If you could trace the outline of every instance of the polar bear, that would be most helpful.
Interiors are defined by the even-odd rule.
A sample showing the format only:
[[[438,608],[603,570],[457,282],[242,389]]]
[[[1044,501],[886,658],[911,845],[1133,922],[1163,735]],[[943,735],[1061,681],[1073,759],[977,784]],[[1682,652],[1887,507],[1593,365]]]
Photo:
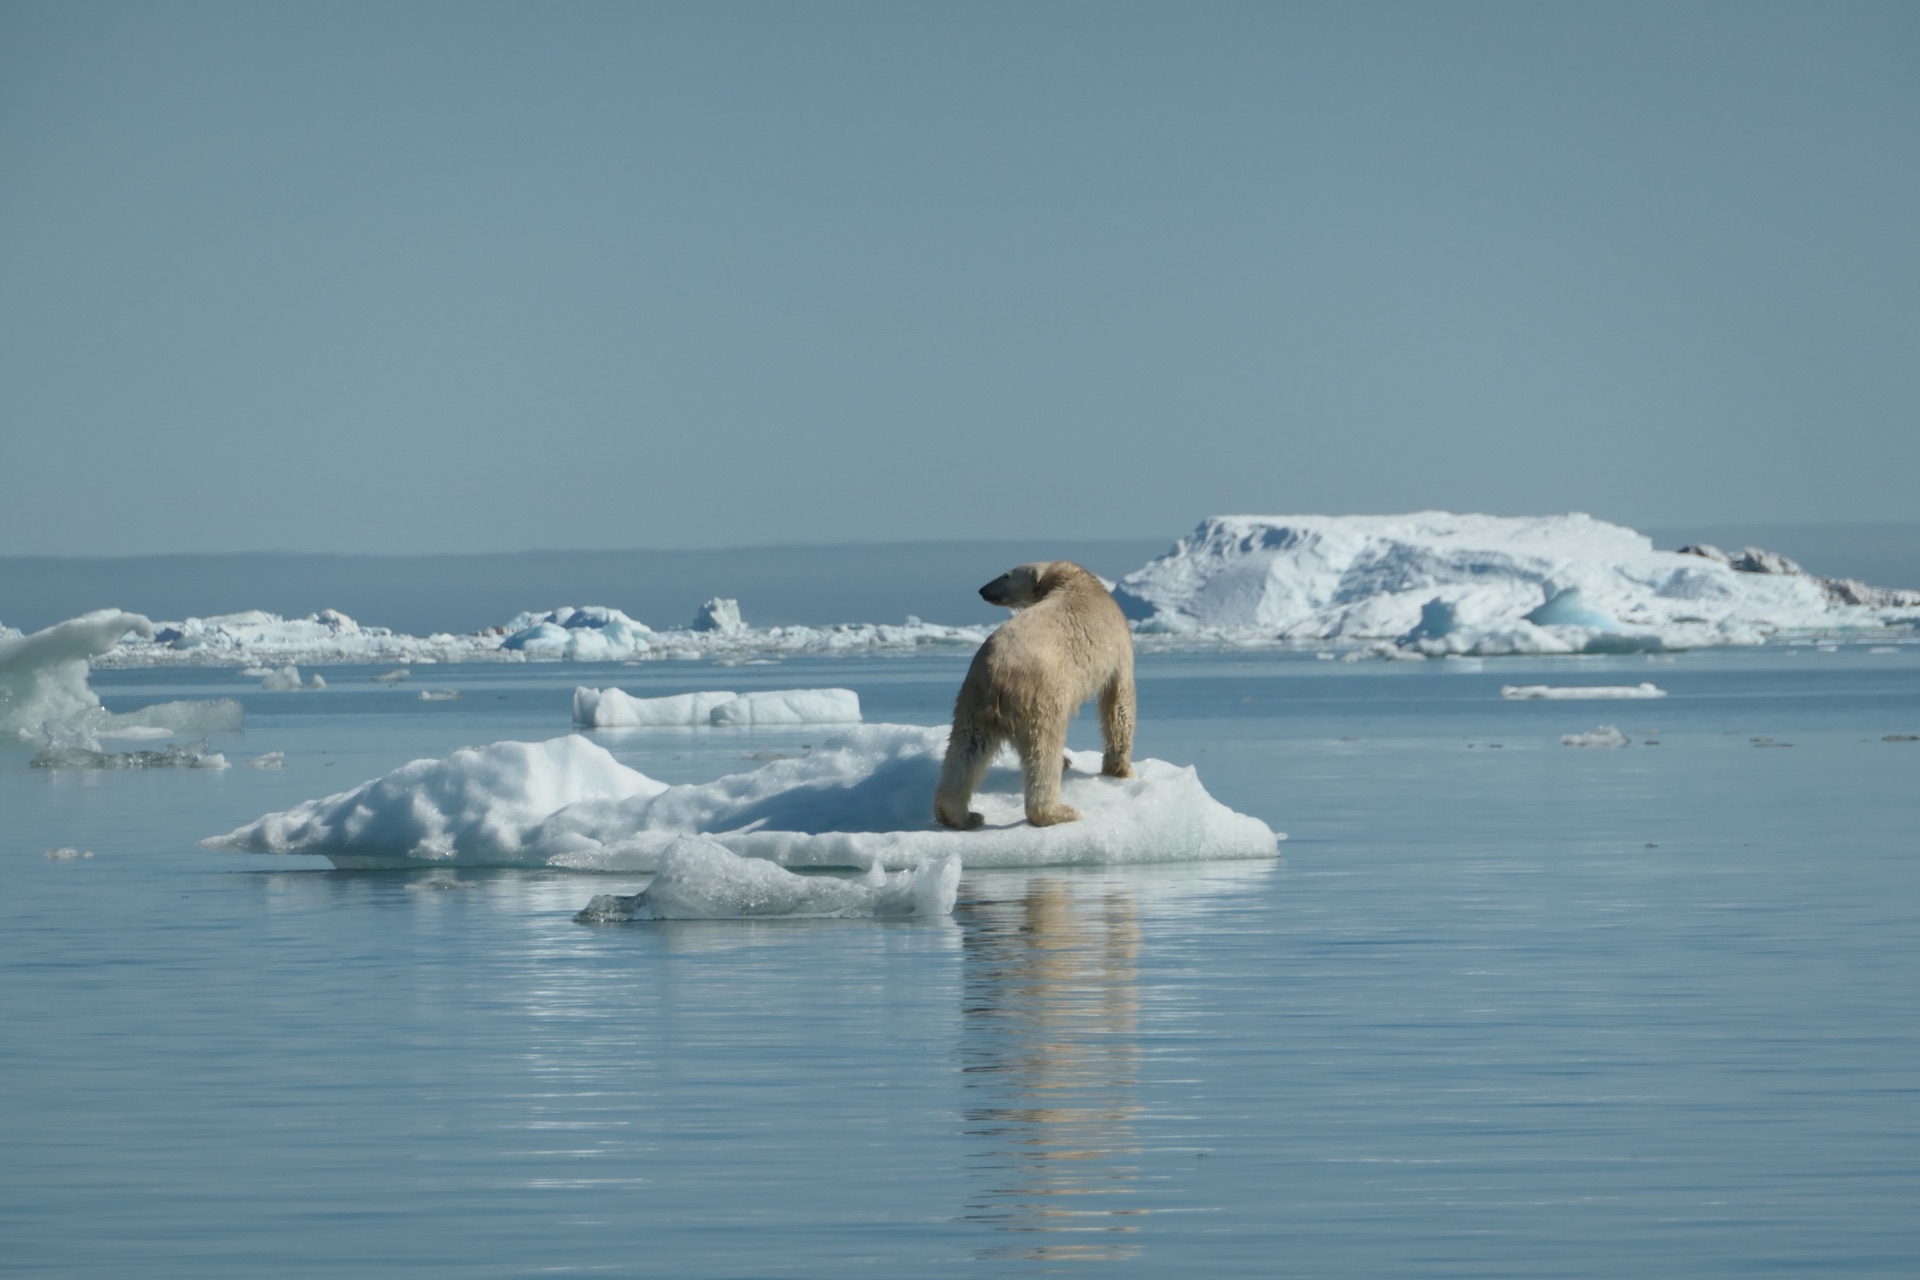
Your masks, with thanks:
[[[1136,708],[1131,633],[1121,610],[1097,577],[1071,561],[1023,563],[980,589],[982,598],[1017,611],[977,651],[956,700],[953,724],[933,806],[938,823],[962,830],[980,826],[985,819],[968,807],[1001,743],[1011,740],[1022,762],[1026,817],[1036,828],[1077,820],[1080,812],[1058,799],[1068,720],[1088,698],[1098,697],[1104,748],[1102,774],[1122,778],[1133,776],[1130,760]]]

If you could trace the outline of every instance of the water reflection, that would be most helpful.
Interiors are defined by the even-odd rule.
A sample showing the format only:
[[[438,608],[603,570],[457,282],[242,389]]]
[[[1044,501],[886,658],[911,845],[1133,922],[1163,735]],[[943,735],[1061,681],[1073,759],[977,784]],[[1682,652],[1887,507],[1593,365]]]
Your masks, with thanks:
[[[997,1241],[981,1255],[1046,1260],[1124,1260],[1138,1254],[1134,1218],[1148,1211],[1138,1201],[1139,984],[1140,922],[1132,890],[1101,879],[1042,876],[981,883],[956,912],[964,926],[962,1062],[971,1105],[965,1111],[967,1133],[982,1141],[971,1156],[980,1189],[970,1198],[966,1216],[1020,1240]]]

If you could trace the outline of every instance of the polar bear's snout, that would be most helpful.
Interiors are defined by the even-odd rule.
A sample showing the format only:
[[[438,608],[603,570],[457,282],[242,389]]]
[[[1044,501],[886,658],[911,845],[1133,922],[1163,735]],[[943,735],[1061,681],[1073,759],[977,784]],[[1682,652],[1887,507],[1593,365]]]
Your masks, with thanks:
[[[979,593],[984,600],[995,605],[1018,609],[1030,606],[1043,596],[1042,582],[1053,565],[1050,561],[1017,566],[980,588]]]

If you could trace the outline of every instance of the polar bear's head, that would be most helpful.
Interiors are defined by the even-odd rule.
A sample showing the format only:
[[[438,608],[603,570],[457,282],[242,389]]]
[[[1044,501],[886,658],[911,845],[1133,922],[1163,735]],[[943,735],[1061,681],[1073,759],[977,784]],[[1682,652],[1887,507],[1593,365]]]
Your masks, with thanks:
[[[979,589],[980,596],[990,603],[1018,610],[1031,606],[1062,586],[1079,579],[1088,579],[1092,576],[1078,565],[1068,561],[1033,562],[1016,566]]]

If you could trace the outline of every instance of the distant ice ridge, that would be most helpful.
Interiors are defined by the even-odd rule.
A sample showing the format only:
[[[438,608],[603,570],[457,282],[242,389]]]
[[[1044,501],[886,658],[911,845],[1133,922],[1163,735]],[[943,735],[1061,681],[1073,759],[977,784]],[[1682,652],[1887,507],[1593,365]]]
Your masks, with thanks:
[[[545,865],[587,870],[654,872],[667,848],[682,836],[701,835],[737,854],[792,867],[902,870],[957,854],[971,867],[1131,863],[1274,857],[1279,837],[1257,818],[1233,812],[1207,794],[1194,770],[1151,759],[1134,761],[1138,777],[1122,780],[1098,776],[1098,753],[1076,753],[1061,794],[1085,815],[1079,822],[1038,829],[1024,823],[1018,771],[1009,758],[995,768],[975,801],[988,826],[966,833],[933,827],[930,804],[945,747],[946,729],[873,724],[849,729],[806,754],[706,783],[667,786],[619,763],[604,749],[578,734],[541,743],[505,742],[411,763],[347,792],[312,800],[205,841],[209,847],[239,851],[322,854],[344,869],[436,865]]]
[[[1120,580],[1115,595],[1146,636],[1292,642],[1381,641],[1408,655],[1623,652],[1759,643],[1776,632],[1910,626],[1920,622],[1920,592],[1889,590],[1808,575],[1790,560],[1752,549],[1735,558],[1708,546],[1661,552],[1643,534],[1581,514],[1519,518],[1425,512],[1400,516],[1227,516],[1208,519],[1170,552]]]
[[[740,622],[735,602],[714,599],[685,629],[656,630],[608,606],[571,607],[519,614],[501,626],[476,634],[415,637],[361,624],[333,609],[298,620],[253,612],[157,624],[151,636],[131,638],[95,659],[102,666],[219,665],[271,668],[293,664],[418,664],[499,661],[633,662],[678,659],[747,659],[809,654],[846,654],[971,648],[984,641],[990,626],[947,626],[911,619],[902,624],[852,623],[821,627],[799,626],[752,628]]]
[[[860,880],[797,874],[764,860],[740,857],[712,839],[685,835],[670,843],[660,856],[658,873],[644,891],[633,895],[596,895],[574,919],[582,924],[630,921],[782,917],[851,918],[951,915],[956,898],[961,859],[954,853],[909,870],[888,874],[875,865]]]
[[[732,727],[856,723],[862,718],[856,692],[841,688],[762,691],[742,695],[727,691],[705,691],[651,698],[636,698],[617,688],[576,687],[573,700],[574,723],[594,728],[698,726]]]
[[[111,651],[129,634],[146,639],[154,634],[153,624],[143,615],[102,609],[28,635],[0,628],[0,733],[27,740],[45,736],[44,726],[50,722],[97,737],[164,737],[174,734],[203,734],[239,728],[243,720],[242,706],[231,698],[202,702],[177,701],[151,705],[129,713],[114,714],[105,710],[87,680],[91,661]]]

